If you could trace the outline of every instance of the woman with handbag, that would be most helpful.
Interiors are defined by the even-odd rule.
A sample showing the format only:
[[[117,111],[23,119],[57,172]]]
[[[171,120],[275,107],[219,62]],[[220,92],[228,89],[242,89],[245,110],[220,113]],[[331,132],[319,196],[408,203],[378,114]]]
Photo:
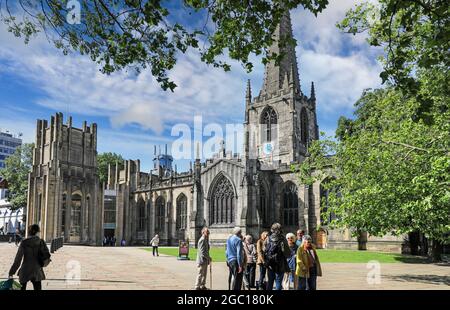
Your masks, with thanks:
[[[31,281],[35,290],[42,290],[41,280],[45,280],[45,275],[42,268],[45,267],[50,263],[50,254],[45,242],[36,235],[41,231],[37,223],[30,226],[28,231],[29,237],[25,239],[21,242],[13,264],[9,272],[9,277],[12,278],[16,271],[21,267],[18,273],[19,277],[19,281],[22,290],[26,290],[27,282]]]

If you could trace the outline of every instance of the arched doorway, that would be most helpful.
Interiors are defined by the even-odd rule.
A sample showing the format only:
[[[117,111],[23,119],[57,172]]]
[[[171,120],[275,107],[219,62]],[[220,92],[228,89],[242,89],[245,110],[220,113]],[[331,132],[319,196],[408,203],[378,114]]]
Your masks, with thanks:
[[[69,234],[70,242],[80,242],[81,226],[81,214],[82,200],[82,196],[77,193],[73,193],[71,199],[71,209],[70,226],[70,230]]]

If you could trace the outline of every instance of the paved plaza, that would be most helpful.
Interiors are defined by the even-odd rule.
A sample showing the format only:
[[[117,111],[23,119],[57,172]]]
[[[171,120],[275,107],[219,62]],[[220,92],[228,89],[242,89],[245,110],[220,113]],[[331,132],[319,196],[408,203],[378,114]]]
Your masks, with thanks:
[[[188,290],[193,288],[196,275],[195,261],[178,261],[176,257],[162,255],[156,258],[149,252],[137,247],[107,247],[65,246],[52,255],[52,262],[45,270],[47,278],[43,283],[43,289],[91,289],[95,290],[114,289],[125,290],[132,289],[165,289]],[[380,283],[369,284],[367,278],[368,273],[376,270],[367,268],[366,264],[346,263],[323,263],[322,267],[324,276],[318,279],[318,289],[450,289],[450,265],[396,263],[390,264],[381,264],[381,274]],[[0,243],[0,278],[6,277],[15,256],[17,248],[14,244]],[[228,271],[225,263],[213,263],[213,289],[228,289]],[[67,276],[81,274],[81,281],[66,281]],[[210,285],[210,278],[208,273],[207,287]],[[372,282],[377,282],[376,277]]]

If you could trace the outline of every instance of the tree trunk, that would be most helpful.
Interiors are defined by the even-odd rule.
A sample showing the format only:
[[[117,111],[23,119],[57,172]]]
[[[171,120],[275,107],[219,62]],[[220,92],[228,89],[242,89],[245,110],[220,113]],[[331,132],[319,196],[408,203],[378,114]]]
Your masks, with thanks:
[[[419,255],[419,232],[417,231],[413,231],[408,234],[409,244],[410,250],[410,254],[413,255]]]
[[[424,234],[420,233],[419,235],[420,239],[419,244],[419,255],[424,256],[426,256],[429,250],[428,249],[428,241]]]
[[[432,262],[438,262],[442,261],[443,245],[444,244],[436,240],[431,240],[432,245],[431,246],[431,250],[430,257]]]
[[[357,240],[358,242],[358,250],[367,250],[367,232],[360,230],[358,230]]]

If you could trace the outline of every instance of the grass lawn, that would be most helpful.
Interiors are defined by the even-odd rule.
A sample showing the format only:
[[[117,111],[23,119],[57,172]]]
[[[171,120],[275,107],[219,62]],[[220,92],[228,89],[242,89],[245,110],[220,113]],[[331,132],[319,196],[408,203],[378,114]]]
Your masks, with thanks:
[[[376,252],[368,251],[344,250],[327,250],[318,250],[318,254],[321,262],[324,263],[366,263],[371,260],[375,260],[381,263],[424,263],[425,261],[423,258],[391,253]],[[225,262],[225,247],[212,247],[210,250],[210,254],[214,262]],[[174,256],[178,256],[178,247],[159,247],[159,253]],[[191,260],[196,260],[197,251],[195,248],[191,248],[189,254]],[[152,248],[142,248],[145,250],[151,252]]]

